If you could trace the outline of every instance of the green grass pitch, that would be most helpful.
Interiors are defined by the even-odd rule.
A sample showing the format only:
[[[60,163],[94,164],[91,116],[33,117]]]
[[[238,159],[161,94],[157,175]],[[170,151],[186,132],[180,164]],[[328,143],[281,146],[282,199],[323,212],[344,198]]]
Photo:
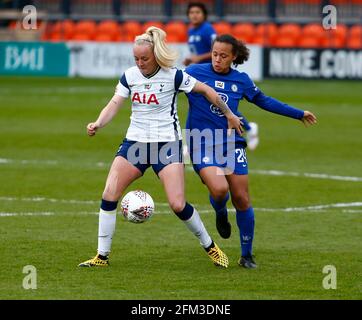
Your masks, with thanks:
[[[129,103],[113,121],[93,138],[86,136],[85,125],[94,119],[113,94],[117,80],[0,77],[0,235],[1,247],[0,274],[0,299],[259,299],[362,299],[362,293],[362,99],[361,82],[343,81],[266,80],[258,84],[265,93],[297,107],[313,111],[318,116],[318,125],[306,129],[300,122],[266,112],[246,102],[241,103],[240,108],[249,120],[257,122],[260,128],[260,146],[253,152],[248,152],[250,175],[250,191],[256,216],[254,251],[259,267],[255,270],[244,270],[236,265],[240,254],[238,235],[233,208],[229,206],[233,232],[229,240],[218,237],[206,190],[190,167],[186,166],[186,193],[188,201],[195,205],[212,237],[229,256],[230,266],[225,270],[214,267],[196,239],[167,207],[165,194],[151,169],[128,189],[140,188],[150,193],[156,202],[156,213],[148,223],[137,225],[126,222],[119,215],[112,248],[110,267],[102,269],[78,269],[77,264],[96,254],[99,204],[109,166],[129,124]],[[23,266],[33,265],[37,272],[37,288],[25,290],[23,286]],[[336,269],[337,289],[325,289],[323,267],[332,264]],[[185,97],[182,93],[179,97],[179,115],[184,125],[187,108]]]

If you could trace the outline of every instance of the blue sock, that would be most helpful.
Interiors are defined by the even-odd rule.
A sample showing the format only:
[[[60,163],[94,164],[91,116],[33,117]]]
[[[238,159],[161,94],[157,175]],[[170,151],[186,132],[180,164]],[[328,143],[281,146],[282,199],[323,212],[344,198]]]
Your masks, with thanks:
[[[229,200],[229,193],[227,193],[226,197],[222,200],[217,202],[217,201],[214,200],[210,194],[209,195],[209,199],[211,204],[215,211],[217,215],[224,216],[224,215],[227,216],[227,209],[226,205],[228,200]]]
[[[236,210],[236,216],[237,224],[239,229],[241,246],[242,256],[251,256],[252,254],[252,245],[254,234],[255,219],[254,218],[254,211],[252,207],[249,207],[247,210],[243,211]]]
[[[248,121],[244,116],[242,120],[243,124],[243,128],[244,127],[246,131],[249,131],[251,128]]]

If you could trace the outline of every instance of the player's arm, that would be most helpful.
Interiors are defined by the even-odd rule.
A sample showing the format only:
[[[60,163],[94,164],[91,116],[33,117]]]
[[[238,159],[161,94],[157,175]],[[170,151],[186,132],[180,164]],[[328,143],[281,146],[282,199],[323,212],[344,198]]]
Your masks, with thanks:
[[[115,94],[105,107],[104,107],[99,115],[98,119],[94,122],[88,124],[87,127],[87,132],[89,136],[94,136],[99,128],[101,128],[108,124],[113,118],[115,116],[126,99],[126,98],[119,95]]]
[[[305,126],[312,125],[317,122],[317,118],[312,112],[308,111],[304,111],[293,107],[279,101],[278,100],[266,95],[260,91],[260,92],[253,97],[252,100],[248,100],[263,109],[267,111],[288,117],[292,118],[297,119],[303,122]]]
[[[199,93],[205,96],[205,98],[220,109],[227,119],[228,123],[228,129],[235,129],[241,136],[243,132],[241,123],[240,118],[233,113],[228,106],[217,93],[214,89],[207,85],[198,81],[197,81],[192,91]]]
[[[211,52],[208,52],[203,54],[197,55],[192,55],[187,59],[184,61],[188,60],[187,62],[188,64],[185,63],[185,65],[188,65],[192,63],[200,63],[205,60],[210,59],[211,59]]]

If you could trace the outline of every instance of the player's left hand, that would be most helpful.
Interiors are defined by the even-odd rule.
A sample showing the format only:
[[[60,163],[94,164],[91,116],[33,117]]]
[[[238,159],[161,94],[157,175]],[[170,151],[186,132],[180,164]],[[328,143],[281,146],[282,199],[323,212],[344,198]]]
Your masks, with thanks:
[[[227,116],[228,125],[228,129],[227,133],[229,137],[231,134],[231,130],[234,129],[235,129],[240,136],[243,134],[242,122],[240,118],[234,114],[231,114],[228,118]]]
[[[304,115],[302,119],[301,120],[307,128],[310,125],[316,124],[317,123],[317,119],[315,115],[312,112],[308,111],[304,111]]]

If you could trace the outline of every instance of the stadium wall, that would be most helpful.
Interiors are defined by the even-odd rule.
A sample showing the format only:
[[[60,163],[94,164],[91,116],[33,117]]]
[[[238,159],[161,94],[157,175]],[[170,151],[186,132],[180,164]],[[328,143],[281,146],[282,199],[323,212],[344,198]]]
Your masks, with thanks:
[[[265,48],[263,52],[264,58],[264,69],[263,73],[264,77],[273,78],[301,78],[332,79],[362,79],[362,50],[336,49],[321,49],[273,48]]]
[[[21,75],[85,77],[100,78],[111,78],[118,77],[128,68],[134,65],[132,53],[132,43],[108,43],[86,42],[61,42],[57,43],[39,42],[0,42],[0,75]],[[263,48],[258,45],[247,45],[250,49],[250,60],[237,69],[248,73],[254,81],[261,81],[264,77],[271,78],[357,79],[362,80],[362,50],[338,49],[312,49],[290,48]],[[179,53],[179,57],[176,67],[183,68],[182,61],[189,53],[187,44],[171,44]]]
[[[68,76],[69,72],[70,51],[65,43],[23,42],[0,42],[0,75],[27,75],[50,76]]]
[[[0,42],[0,75],[24,75],[84,77],[101,78],[111,78],[118,77],[128,68],[134,65],[134,60],[132,52],[133,43],[108,43],[86,42],[80,42],[51,43],[43,42]],[[257,45],[250,45],[250,60],[242,66],[242,70],[248,73],[254,81],[262,80],[263,62],[262,48]],[[179,58],[177,62],[177,67],[184,68],[182,61],[189,53],[187,44],[171,44],[179,53]]]

